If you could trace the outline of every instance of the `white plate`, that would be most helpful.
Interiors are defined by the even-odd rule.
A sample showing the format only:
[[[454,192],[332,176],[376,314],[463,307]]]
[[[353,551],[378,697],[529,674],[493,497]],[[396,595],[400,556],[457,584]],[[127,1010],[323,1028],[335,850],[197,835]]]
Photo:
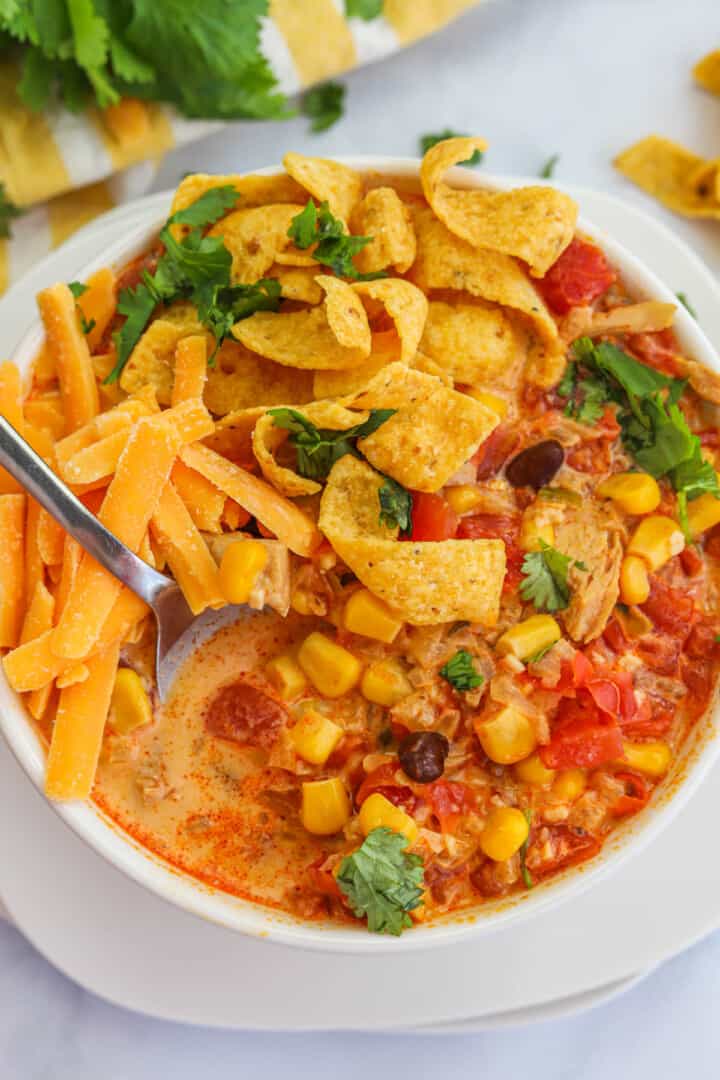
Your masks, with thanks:
[[[297,1030],[326,1029],[383,1030],[431,1025],[431,1030],[473,1030],[566,1014],[605,999],[719,924],[720,907],[714,899],[720,874],[708,856],[705,823],[718,815],[712,776],[656,843],[574,902],[505,931],[438,952],[352,958],[308,953],[246,939],[172,908],[123,877],[80,842],[45,805],[3,746],[0,759],[0,867],[0,891],[15,922],[50,961],[89,990],[126,1007],[169,1019],[236,1028]],[[586,191],[574,191],[589,217],[618,236],[672,286],[689,294],[712,341],[720,345],[720,291],[704,265],[662,226],[611,198]],[[33,317],[33,292],[51,280],[68,278],[99,249],[166,206],[169,196],[158,195],[121,209],[77,235],[0,304],[0,343],[7,355]]]

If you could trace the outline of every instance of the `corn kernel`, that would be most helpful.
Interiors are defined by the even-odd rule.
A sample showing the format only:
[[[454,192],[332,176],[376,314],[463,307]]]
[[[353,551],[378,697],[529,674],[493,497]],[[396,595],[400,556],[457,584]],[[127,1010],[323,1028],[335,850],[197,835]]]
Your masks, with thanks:
[[[642,520],[637,527],[627,547],[627,554],[640,556],[645,559],[651,571],[656,571],[670,559],[684,550],[685,542],[683,534],[677,522],[665,515],[652,515]]]
[[[351,653],[319,632],[313,632],[303,641],[298,653],[298,662],[304,673],[319,692],[330,698],[340,697],[351,690],[359,681],[361,673],[361,664]]]
[[[626,555],[622,561],[620,573],[620,597],[623,603],[630,606],[644,603],[648,598],[650,591],[650,585],[647,564],[644,559],[636,555]]]
[[[254,539],[237,540],[228,546],[223,555],[220,563],[219,574],[220,587],[223,595],[227,602],[233,604],[243,604],[247,602],[258,577],[267,564],[268,556],[267,550],[262,542]]]
[[[601,497],[609,498],[622,510],[627,513],[636,515],[650,513],[657,508],[661,500],[661,493],[656,480],[650,474],[635,472],[628,472],[612,475],[598,485],[596,491]]]
[[[345,630],[387,643],[392,643],[404,624],[392,612],[387,605],[367,589],[361,589],[352,593],[345,606],[343,618]]]
[[[469,387],[466,391],[466,393],[492,410],[501,418],[505,417],[508,411],[508,404],[507,400],[499,396],[484,390]]]
[[[298,755],[306,761],[312,764],[320,765],[325,763],[342,738],[344,733],[343,729],[328,718],[309,708],[289,731],[289,737]]]
[[[402,834],[407,838],[411,845],[418,836],[418,828],[414,819],[399,807],[397,807],[379,792],[374,792],[365,799],[359,811],[359,822],[365,837],[377,827],[386,827]]]
[[[456,485],[452,485],[445,489],[444,495],[446,500],[456,514],[462,515],[476,508],[482,501],[483,496],[476,486],[469,484],[460,484]]]
[[[720,501],[712,493],[708,492],[688,503],[687,513],[690,533],[694,537],[720,523]]]
[[[524,551],[535,551],[540,549],[540,540],[553,547],[555,537],[555,531],[551,522],[542,523],[538,522],[536,513],[525,513],[522,518],[519,542]]]
[[[502,708],[496,715],[489,719],[484,719],[479,715],[475,723],[475,730],[483,749],[489,758],[496,763],[505,765],[518,762],[527,757],[535,750],[537,743],[534,728],[530,719],[513,706],[508,705]]]
[[[387,659],[371,664],[364,673],[361,684],[361,692],[368,701],[390,708],[412,693],[413,688],[401,666],[396,660]]]
[[[479,839],[479,844],[483,852],[494,861],[500,862],[508,860],[517,852],[527,839],[529,834],[529,827],[527,819],[520,809],[510,807],[502,807],[491,810]]]
[[[623,741],[624,761],[640,772],[654,778],[660,777],[666,773],[669,767],[672,756],[670,748],[665,742],[659,741],[643,743],[635,743],[628,741]]]
[[[582,769],[576,768],[561,771],[553,783],[552,794],[562,801],[569,802],[573,802],[584,792],[587,785],[586,774]]]
[[[512,655],[521,660],[525,660],[553,644],[561,638],[561,631],[559,625],[551,615],[539,614],[530,617],[516,624],[506,631],[499,639],[496,645],[497,651],[502,655]]]
[[[349,797],[343,782],[337,777],[317,781],[303,782],[302,789],[301,821],[306,830],[314,835],[325,836],[332,835],[340,831],[350,818],[352,810]]]
[[[114,731],[119,734],[127,734],[140,727],[149,724],[152,720],[152,710],[149,698],[139,675],[131,668],[120,668],[117,672],[110,705],[110,722]]]
[[[552,783],[556,775],[555,770],[546,768],[538,753],[533,753],[528,757],[514,764],[514,772],[519,781],[538,787],[544,787]]]
[[[294,658],[286,653],[276,657],[267,664],[265,671],[269,680],[277,690],[283,700],[290,701],[299,696],[307,686],[307,680],[301,668]]]

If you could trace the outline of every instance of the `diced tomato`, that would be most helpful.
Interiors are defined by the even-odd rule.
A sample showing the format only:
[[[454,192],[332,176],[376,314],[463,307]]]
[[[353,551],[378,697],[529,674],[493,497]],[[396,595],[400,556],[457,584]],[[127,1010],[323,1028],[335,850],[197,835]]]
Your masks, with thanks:
[[[702,558],[694,547],[688,546],[680,553],[679,557],[683,570],[688,577],[695,577],[699,575],[703,568],[704,564]]]
[[[664,374],[675,377],[683,374],[677,361],[680,350],[673,331],[669,328],[661,331],[647,332],[629,335],[626,340],[628,349],[642,362]]]
[[[643,778],[633,772],[617,772],[614,777],[625,785],[625,793],[619,797],[611,808],[611,813],[616,816],[628,816],[636,813],[646,805],[650,796],[650,790]]]
[[[603,294],[618,277],[599,247],[576,236],[540,281],[536,285],[550,308],[558,314],[566,314],[573,307],[589,304]]]
[[[603,639],[612,650],[618,654],[622,654],[629,649],[630,643],[626,637],[621,624],[617,619],[612,619],[606,627],[603,633]]]
[[[413,541],[441,541],[453,538],[457,530],[459,518],[441,495],[419,492],[414,492],[411,522],[411,533],[406,539]]]
[[[595,767],[622,757],[622,733],[618,722],[601,711],[587,691],[580,690],[576,699],[566,698],[561,701],[552,731],[550,744],[540,747],[539,754],[547,768]]]
[[[341,891],[334,875],[330,869],[325,867],[328,860],[327,856],[323,854],[308,867],[309,874],[315,886],[322,894],[337,900],[343,900],[344,896]]]
[[[477,480],[483,480],[487,479],[498,473],[517,446],[519,441],[519,436],[510,426],[501,424],[496,427],[491,434],[481,445],[471,459],[472,463],[477,466]]]
[[[695,658],[701,658],[720,657],[720,644],[718,640],[718,624],[702,617],[693,627],[685,644],[685,650],[688,656]]]
[[[715,558],[720,558],[720,526],[715,526],[706,536],[704,546],[705,554]]]
[[[519,518],[509,515],[475,514],[461,518],[457,531],[457,539],[501,539],[505,542],[506,556],[506,573],[502,590],[506,592],[516,589],[522,579],[522,564],[526,555],[518,543],[520,524]]]
[[[623,735],[630,740],[659,738],[669,730],[672,724],[675,713],[674,707],[669,703],[653,698],[644,697],[638,704],[635,714],[630,720],[622,722]]]
[[[475,806],[475,799],[472,790],[466,785],[460,782],[438,780],[426,786],[425,793],[427,801],[432,811],[437,818],[443,832],[452,832],[463,815],[472,811]]]
[[[693,716],[699,716],[706,708],[711,695],[713,679],[713,666],[711,660],[693,659],[683,656],[681,660],[681,675],[689,693],[684,703],[692,712]]]
[[[682,640],[664,633],[658,633],[651,635],[647,635],[637,643],[636,653],[646,666],[660,675],[673,675],[677,673],[680,655],[682,648]]]
[[[588,833],[577,831],[565,825],[547,826],[549,830],[551,842],[555,851],[555,855],[538,866],[533,865],[531,871],[534,879],[541,880],[560,871],[579,864],[595,856],[602,846],[600,840]]]
[[[608,679],[592,679],[585,684],[594,702],[602,712],[615,717],[619,716],[620,706],[620,694],[617,686]]]
[[[654,574],[651,578],[651,586],[649,598],[641,607],[643,611],[651,620],[655,627],[683,640],[687,637],[694,620],[694,600],[684,592],[669,586]]]
[[[286,721],[287,713],[283,705],[265,692],[245,681],[240,680],[222,687],[210,702],[205,715],[205,725],[208,731],[215,736],[247,745],[268,749],[274,744],[280,729]]]
[[[355,803],[358,809],[371,794],[378,793],[382,795],[394,805],[400,807],[411,814],[417,809],[418,801],[411,788],[396,781],[395,776],[400,767],[398,762],[390,762],[374,769],[366,776],[355,794]]]

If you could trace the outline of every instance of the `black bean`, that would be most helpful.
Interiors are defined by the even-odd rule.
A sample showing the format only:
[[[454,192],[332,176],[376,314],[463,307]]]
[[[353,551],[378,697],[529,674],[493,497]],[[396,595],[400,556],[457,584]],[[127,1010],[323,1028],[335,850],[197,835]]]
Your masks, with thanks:
[[[400,744],[398,754],[401,766],[408,777],[419,783],[429,783],[439,778],[444,773],[445,761],[449,751],[449,742],[445,736],[437,732],[413,732],[404,738]]]
[[[548,484],[559,470],[564,461],[564,450],[558,441],[550,439],[540,442],[527,448],[514,457],[506,467],[505,474],[510,484],[515,488],[528,487],[538,490]]]

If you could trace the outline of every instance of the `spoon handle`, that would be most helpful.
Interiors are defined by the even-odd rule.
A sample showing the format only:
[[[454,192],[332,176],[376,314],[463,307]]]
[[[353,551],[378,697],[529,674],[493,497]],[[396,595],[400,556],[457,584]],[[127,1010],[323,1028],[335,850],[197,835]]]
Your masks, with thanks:
[[[106,569],[150,605],[162,591],[172,584],[170,580],[157,572],[132,552],[104,527],[101,523],[65,485],[4,417],[0,417],[0,463],[53,517],[80,545]]]

